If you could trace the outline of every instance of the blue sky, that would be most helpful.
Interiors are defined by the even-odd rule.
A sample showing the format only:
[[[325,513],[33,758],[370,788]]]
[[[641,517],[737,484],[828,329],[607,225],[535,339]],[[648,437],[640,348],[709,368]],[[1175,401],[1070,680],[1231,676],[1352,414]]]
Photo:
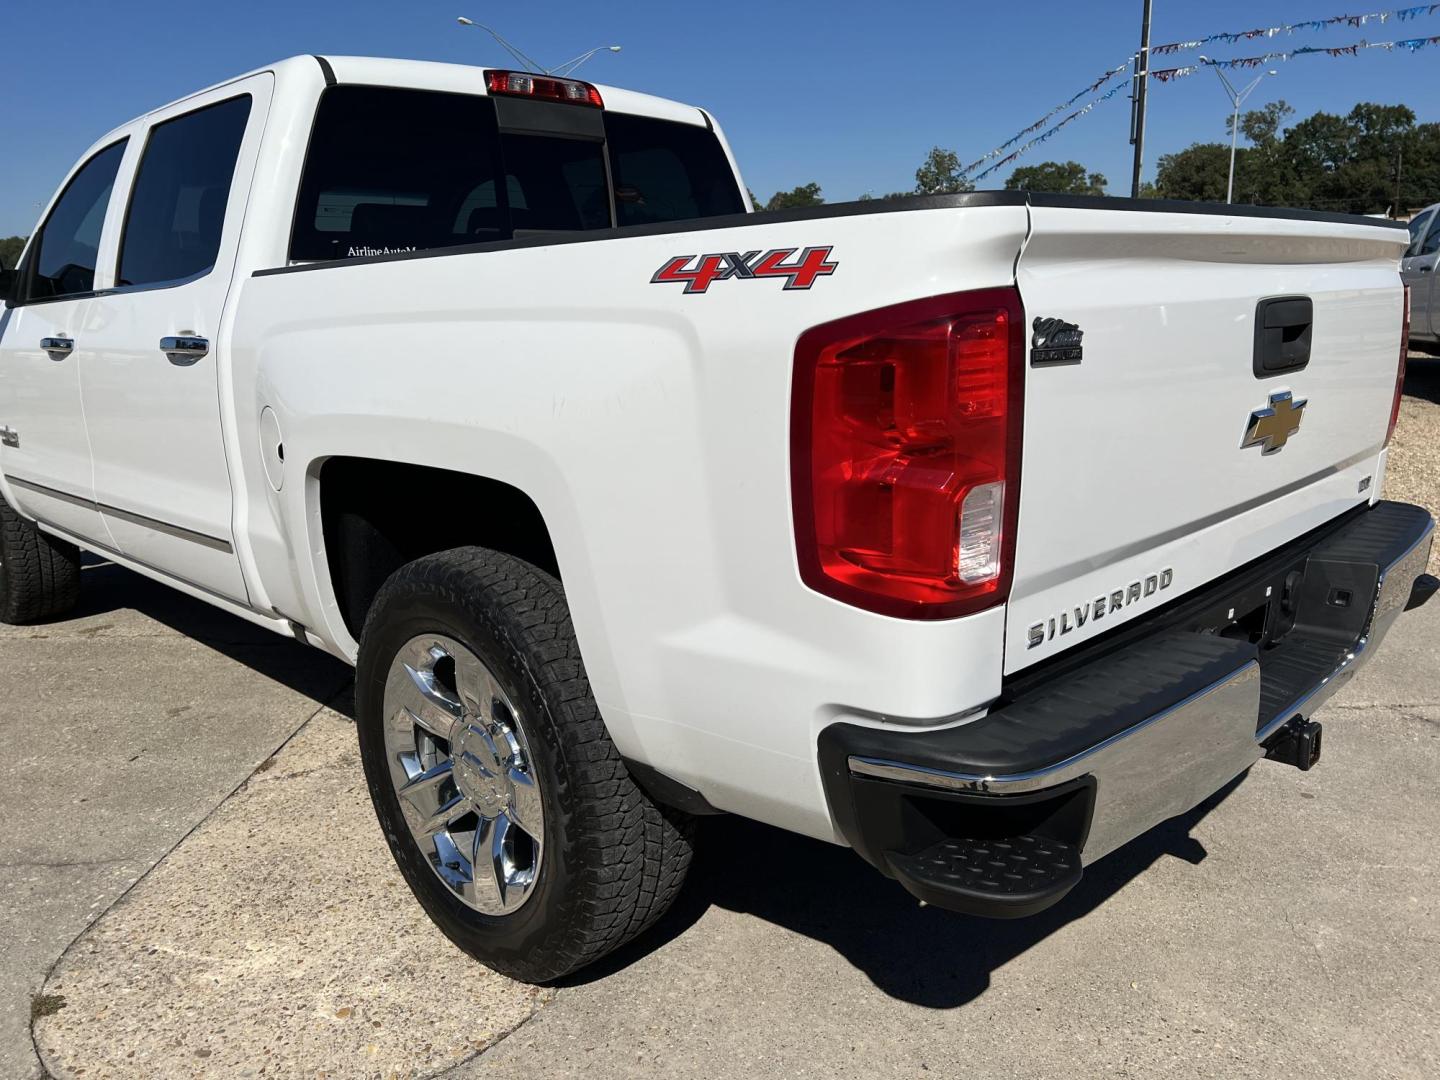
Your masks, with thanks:
[[[750,187],[761,195],[816,179],[831,202],[911,187],[915,167],[936,143],[976,158],[1133,53],[1138,40],[1141,0],[986,3],[891,0],[885,5],[838,0],[734,0],[720,4],[491,0],[256,0],[225,4],[180,0],[10,2],[3,13],[5,91],[0,109],[0,236],[28,232],[56,182],[80,152],[109,127],[184,93],[275,59],[299,53],[365,54],[501,65],[507,59],[486,35],[454,24],[461,13],[491,24],[542,62],[557,63],[596,44],[622,43],[622,54],[597,56],[581,73],[590,78],[703,105],[721,119]],[[1440,120],[1440,46],[1413,55],[1373,50],[1357,58],[1305,57],[1290,62],[1251,99],[1253,106],[1283,96],[1304,116],[1316,110],[1347,111],[1358,99],[1411,105],[1423,120]],[[1411,3],[1419,0],[1293,0],[1287,2],[1155,0],[1155,43]],[[1212,73],[1152,88],[1146,175],[1159,155],[1199,139],[1223,140],[1228,106]],[[1129,194],[1128,106],[1122,93],[1021,160],[1074,159],[1109,176],[1112,194]],[[1336,45],[1440,34],[1440,14],[1426,18],[1208,49],[1214,57],[1249,55],[1292,44]],[[1001,186],[1008,167],[981,186]]]

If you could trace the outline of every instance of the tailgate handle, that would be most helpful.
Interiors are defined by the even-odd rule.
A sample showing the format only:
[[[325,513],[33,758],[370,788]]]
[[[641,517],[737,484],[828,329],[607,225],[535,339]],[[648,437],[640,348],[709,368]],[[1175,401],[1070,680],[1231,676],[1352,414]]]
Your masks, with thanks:
[[[1308,296],[1271,297],[1258,302],[1255,321],[1255,343],[1253,369],[1257,379],[1304,369],[1310,358],[1313,323],[1313,302]]]

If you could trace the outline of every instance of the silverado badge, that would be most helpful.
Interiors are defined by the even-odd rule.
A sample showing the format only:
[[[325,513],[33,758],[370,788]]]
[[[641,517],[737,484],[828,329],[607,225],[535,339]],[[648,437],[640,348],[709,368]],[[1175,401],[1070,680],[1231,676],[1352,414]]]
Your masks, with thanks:
[[[1289,438],[1299,431],[1303,412],[1307,404],[1306,400],[1295,401],[1289,391],[1271,393],[1268,406],[1252,411],[1241,449],[1259,445],[1262,449],[1262,456],[1277,452],[1285,446]]]
[[[1079,363],[1083,356],[1083,332],[1077,325],[1058,318],[1036,317],[1032,325],[1031,365],[1036,366]]]

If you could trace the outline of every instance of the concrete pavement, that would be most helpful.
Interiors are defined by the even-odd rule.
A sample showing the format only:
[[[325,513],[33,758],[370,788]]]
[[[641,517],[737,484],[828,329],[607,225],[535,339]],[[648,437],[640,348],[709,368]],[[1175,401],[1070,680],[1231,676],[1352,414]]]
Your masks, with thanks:
[[[425,922],[395,873],[367,810],[344,709],[316,711],[347,672],[292,646],[199,645],[188,680],[163,671],[183,644],[141,615],[88,615],[56,641],[110,619],[117,647],[155,635],[143,658],[85,669],[115,692],[79,694],[85,716],[118,709],[129,725],[165,735],[125,694],[152,701],[149,679],[207,712],[255,707],[275,719],[265,738],[285,739],[287,725],[313,720],[65,953],[45,989],[67,1003],[35,1028],[54,1076],[256,1075],[513,1077],[1078,1076],[1430,1077],[1440,1073],[1439,845],[1440,809],[1432,780],[1440,766],[1440,601],[1403,616],[1376,661],[1326,709],[1326,760],[1309,774],[1262,762],[1235,788],[1096,864],[1066,903],[1037,919],[997,924],[922,908],[847,851],[729,818],[706,822],[703,853],[681,903],[650,936],[549,996],[497,978],[448,946]],[[127,860],[83,891],[63,877],[35,877],[29,907],[11,904],[4,930],[28,934],[24,963],[5,963],[33,986],[48,959],[145,866],[264,749],[236,745],[228,723],[206,733],[220,758],[234,758],[152,826],[144,820],[172,785],[138,786],[106,812]],[[28,813],[30,842],[52,831],[30,767],[10,777],[23,794],[3,817]],[[109,858],[104,842],[64,827],[56,834],[67,863]],[[21,1016],[7,1029],[6,1065],[24,1060]],[[134,579],[127,593],[142,608],[168,593]],[[43,738],[28,760],[58,765]]]
[[[0,1077],[26,1078],[40,1075],[29,1032],[33,997],[59,953],[207,815],[305,721],[350,684],[346,666],[111,565],[86,566],[81,610],[59,623],[32,627],[0,627],[0,725],[7,750],[0,758],[0,943]]]

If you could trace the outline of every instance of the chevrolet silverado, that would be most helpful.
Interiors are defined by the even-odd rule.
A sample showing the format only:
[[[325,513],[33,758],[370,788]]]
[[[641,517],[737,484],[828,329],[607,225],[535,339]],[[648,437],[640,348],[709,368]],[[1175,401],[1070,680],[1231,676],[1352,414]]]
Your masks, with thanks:
[[[219,84],[118,127],[79,159],[0,287],[0,618],[50,620],[76,603],[82,549],[355,664],[359,752],[384,837],[415,896],[451,940],[502,973],[547,982],[594,961],[651,925],[674,899],[691,861],[696,816],[725,811],[844,845],[928,904],[995,917],[1027,916],[1060,901],[1092,862],[1213,794],[1264,757],[1307,769],[1321,757],[1319,707],[1372,653],[1410,599],[1432,543],[1428,512],[1380,498],[1407,350],[1403,225],[1295,211],[992,191],[755,213],[722,131],[703,109],[615,88],[521,72],[380,59],[297,57]]]

